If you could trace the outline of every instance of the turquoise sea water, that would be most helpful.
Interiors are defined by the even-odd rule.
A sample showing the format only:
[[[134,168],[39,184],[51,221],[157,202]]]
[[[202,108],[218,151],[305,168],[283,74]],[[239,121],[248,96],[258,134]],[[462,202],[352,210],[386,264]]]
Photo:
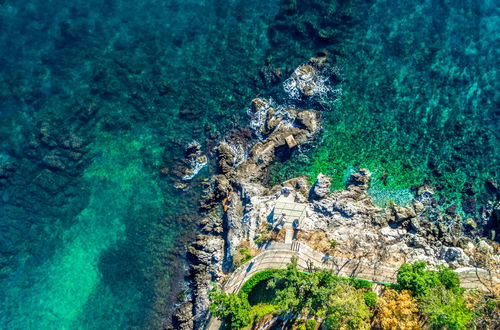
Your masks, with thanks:
[[[0,162],[0,329],[101,329],[160,328],[168,319],[184,275],[183,246],[192,236],[197,213],[199,188],[194,182],[187,191],[179,191],[172,187],[177,180],[176,169],[182,162],[184,147],[194,139],[205,145],[205,138],[213,132],[221,134],[244,119],[246,103],[259,91],[258,72],[265,59],[268,21],[277,8],[271,3],[248,3],[244,1],[128,1],[0,1]]]
[[[337,65],[342,73],[342,81],[336,86],[343,91],[341,101],[334,104],[324,103],[329,112],[324,115],[324,133],[311,152],[304,154],[296,154],[289,162],[275,166],[274,173],[278,180],[305,172],[313,177],[320,172],[332,175],[337,189],[344,185],[343,177],[346,169],[362,166],[369,169],[376,175],[372,192],[382,204],[389,198],[404,202],[411,197],[408,190],[413,184],[432,183],[443,198],[443,205],[458,204],[460,212],[471,215],[480,210],[480,205],[498,196],[486,192],[485,182],[492,179],[498,180],[500,172],[499,163],[499,76],[500,10],[496,1],[408,1],[403,3],[388,0],[333,2],[313,0],[302,2],[286,1],[285,11],[276,18],[271,38],[273,47],[287,49],[281,55],[291,62],[295,59],[286,53],[304,57],[313,51],[325,49],[337,58]],[[476,204],[471,206],[470,198],[473,194]],[[291,36],[298,41],[290,42]]]
[[[403,203],[411,197],[410,185],[426,180],[440,187],[446,204],[461,203],[470,186],[477,201],[471,216],[487,201],[498,197],[484,189],[484,180],[499,178],[498,151],[499,92],[498,87],[500,9],[491,1],[436,2],[353,1],[349,2],[208,0],[76,1],[4,1],[0,1],[0,294],[0,329],[160,329],[167,321],[184,275],[183,246],[192,238],[198,207],[199,181],[211,172],[206,168],[184,192],[173,188],[185,146],[196,139],[206,151],[228,131],[246,123],[246,107],[254,96],[271,96],[287,103],[279,82],[267,80],[264,65],[281,69],[285,78],[295,67],[325,48],[336,59],[344,80],[331,82],[344,91],[339,103],[326,99],[310,104],[323,109],[324,130],[315,143],[276,165],[270,173],[271,181],[305,173],[313,176],[321,171],[334,176],[336,186],[342,186],[345,173],[358,166],[368,167],[376,176],[373,194],[382,203],[388,198]]]

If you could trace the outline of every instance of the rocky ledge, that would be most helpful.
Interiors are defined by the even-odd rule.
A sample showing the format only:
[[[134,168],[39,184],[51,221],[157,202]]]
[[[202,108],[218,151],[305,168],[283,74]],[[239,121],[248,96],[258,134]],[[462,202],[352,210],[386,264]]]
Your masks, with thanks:
[[[273,107],[269,101],[259,98],[252,100],[250,109],[252,120],[261,121],[260,125],[254,125],[253,135],[247,135],[236,132],[219,143],[217,149],[219,174],[214,175],[207,184],[205,196],[200,207],[208,214],[201,222],[201,231],[196,240],[189,248],[188,255],[191,266],[190,275],[193,299],[183,303],[174,319],[175,328],[188,329],[196,328],[207,319],[209,305],[208,294],[213,282],[219,282],[224,276],[224,272],[230,271],[232,263],[232,256],[237,246],[246,239],[247,225],[244,215],[250,201],[254,196],[265,195],[268,190],[263,184],[267,169],[278,153],[286,153],[306,142],[318,129],[318,119],[315,111],[281,107]],[[193,317],[188,316],[190,309]]]
[[[301,204],[305,209],[305,217],[294,229],[294,239],[303,242],[322,253],[338,256],[396,265],[421,260],[431,266],[446,265],[455,268],[465,266],[479,266],[492,270],[499,263],[498,244],[484,239],[467,237],[467,222],[462,220],[458,213],[448,210],[444,213],[437,211],[433,188],[427,184],[414,188],[414,199],[409,205],[401,206],[394,203],[384,208],[377,207],[368,192],[371,182],[371,172],[367,169],[359,169],[352,172],[346,183],[345,189],[331,192],[331,178],[320,173],[312,186],[307,177],[298,177],[272,187],[265,185],[269,165],[279,156],[292,151],[299,146],[310,142],[319,129],[318,111],[277,105],[268,100],[257,98],[250,103],[250,128],[233,132],[216,146],[218,171],[206,184],[206,193],[200,206],[207,216],[200,222],[200,231],[195,242],[189,248],[191,293],[190,298],[181,303],[172,323],[176,329],[201,328],[209,318],[209,304],[208,293],[214,283],[219,285],[235,266],[256,254],[271,241],[284,241],[284,235],[273,212],[277,200],[282,199]],[[316,58],[296,70],[285,84],[288,91],[296,88],[293,97],[314,97],[315,93],[323,93],[325,89],[320,86],[325,82],[326,59]],[[498,212],[491,211],[490,216],[494,217]],[[242,250],[247,252],[246,256],[241,255]]]

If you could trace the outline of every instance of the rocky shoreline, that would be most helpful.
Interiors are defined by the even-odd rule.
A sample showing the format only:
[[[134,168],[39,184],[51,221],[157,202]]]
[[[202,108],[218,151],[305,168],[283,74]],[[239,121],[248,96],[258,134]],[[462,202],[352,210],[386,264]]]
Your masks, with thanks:
[[[220,285],[236,266],[259,253],[259,249],[269,242],[284,240],[283,231],[276,230],[276,222],[271,215],[277,199],[284,195],[288,200],[305,205],[305,216],[299,228],[294,229],[294,238],[307,244],[320,252],[337,256],[396,265],[422,260],[431,266],[444,265],[454,268],[463,267],[480,267],[493,270],[500,261],[498,244],[474,235],[480,226],[471,219],[464,219],[451,207],[444,212],[437,211],[437,202],[434,188],[427,184],[413,187],[414,197],[410,205],[402,206],[393,203],[384,208],[377,207],[368,193],[371,180],[371,171],[362,168],[352,172],[343,190],[330,192],[331,178],[320,173],[312,186],[307,177],[298,177],[272,187],[266,185],[268,168],[276,158],[312,141],[320,128],[319,111],[278,105],[269,100],[257,98],[251,101],[249,127],[234,132],[221,141],[216,148],[218,171],[206,183],[205,195],[200,204],[205,216],[200,222],[200,232],[188,249],[187,255],[190,266],[188,279],[190,293],[179,304],[173,319],[173,328],[178,329],[202,329],[209,317],[209,292],[213,285]],[[285,90],[291,99],[308,99],[331,92],[326,82],[333,72],[325,54],[299,67],[284,84]],[[485,221],[498,223],[500,207],[497,202],[484,212]]]

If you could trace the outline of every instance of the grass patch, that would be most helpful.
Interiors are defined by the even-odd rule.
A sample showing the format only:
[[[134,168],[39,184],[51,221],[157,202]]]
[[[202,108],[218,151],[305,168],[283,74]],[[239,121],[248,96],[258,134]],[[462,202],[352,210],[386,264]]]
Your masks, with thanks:
[[[258,254],[258,249],[253,248],[248,241],[243,241],[238,247],[233,257],[233,264],[234,268],[236,268],[244,264],[250,260]]]
[[[261,318],[266,315],[274,312],[277,308],[277,306],[267,303],[262,303],[252,306],[250,313],[250,317],[253,322],[257,321]]]

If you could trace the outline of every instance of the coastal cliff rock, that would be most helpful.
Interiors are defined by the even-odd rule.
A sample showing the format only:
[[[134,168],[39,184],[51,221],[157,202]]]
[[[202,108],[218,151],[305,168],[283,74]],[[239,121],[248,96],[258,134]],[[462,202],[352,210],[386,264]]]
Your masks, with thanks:
[[[292,152],[294,148],[307,142],[319,128],[318,118],[313,110],[303,110],[282,106],[274,106],[268,100],[257,98],[252,100],[249,111],[251,119],[250,126],[254,137],[250,136],[243,129],[232,134],[218,144],[216,148],[219,174],[214,175],[206,184],[205,195],[201,203],[201,209],[207,212],[223,212],[215,222],[205,218],[200,224],[202,234],[197,236],[197,240],[188,247],[188,255],[190,262],[190,280],[193,299],[183,302],[179,307],[173,319],[174,325],[180,329],[197,328],[207,320],[209,302],[208,295],[212,282],[217,282],[223,275],[223,269],[231,269],[233,256],[238,246],[249,239],[253,240],[260,225],[252,220],[254,213],[261,210],[253,208],[254,199],[269,194],[269,189],[263,183],[267,174],[267,167],[275,160],[277,153]],[[297,189],[305,194],[300,199],[301,203],[307,201],[310,188],[305,178],[285,182],[282,188]],[[197,148],[187,159],[199,159],[201,150]]]
[[[175,329],[184,330],[189,330],[194,329],[193,306],[193,302],[190,300],[182,303],[177,307],[176,312],[173,317],[173,324],[175,327]]]
[[[223,276],[222,267],[224,244],[224,240],[218,235],[211,235],[199,234],[195,242],[188,248],[188,256],[191,267],[191,277],[192,293],[194,298],[194,302],[188,301],[184,302],[177,310],[173,319],[175,326],[180,329],[192,329],[205,320],[208,316],[208,310],[210,303],[208,297],[208,293],[212,287],[212,282],[216,282]],[[191,309],[191,314],[188,313]]]
[[[302,145],[311,141],[320,128],[317,111],[303,110],[288,105],[284,106],[263,98],[254,98],[247,109],[250,120],[249,129],[236,130],[224,138],[216,147],[218,173],[207,180],[205,194],[201,202],[201,209],[216,216],[205,218],[200,224],[201,234],[188,250],[191,263],[191,278],[192,300],[187,300],[180,306],[176,318],[180,329],[192,327],[199,328],[207,321],[209,304],[208,294],[214,282],[219,286],[224,276],[241,263],[237,259],[242,246],[257,253],[271,242],[284,242],[286,234],[273,211],[278,201],[298,204],[305,214],[293,229],[293,238],[324,254],[397,266],[405,262],[424,261],[431,266],[446,265],[454,268],[485,264],[495,259],[494,253],[487,243],[478,244],[464,235],[461,215],[452,207],[444,212],[438,210],[433,187],[426,185],[413,187],[414,199],[407,205],[392,203],[385,207],[376,206],[369,192],[372,176],[368,169],[360,168],[351,172],[344,189],[331,192],[331,177],[318,173],[315,183],[311,186],[307,177],[293,178],[273,187],[268,186],[268,168],[280,155],[289,154]],[[332,92],[325,84],[325,58],[320,56],[299,67],[284,83],[284,89],[292,99],[310,98]],[[490,210],[485,210],[485,219],[493,218],[496,214],[492,206]],[[476,257],[479,252],[488,256],[480,260]]]
[[[268,209],[262,208],[260,196],[266,196],[274,189],[274,199],[280,194],[282,189],[300,191],[297,201],[306,202],[309,197],[310,186],[305,178],[289,180],[279,187],[267,188],[264,183],[266,179],[268,166],[274,161],[278,154],[293,152],[296,147],[307,143],[319,129],[318,116],[314,110],[303,110],[288,106],[277,105],[263,98],[256,98],[251,101],[248,112],[250,117],[249,132],[245,129],[232,132],[215,147],[219,174],[214,175],[205,185],[205,195],[201,202],[201,209],[207,212],[222,212],[215,222],[205,218],[200,224],[202,235],[198,235],[197,240],[187,249],[190,262],[190,280],[193,299],[183,302],[179,307],[173,319],[175,325],[181,329],[193,327],[197,328],[207,320],[209,303],[208,294],[212,282],[217,282],[223,275],[223,269],[231,270],[234,257],[239,245],[249,241],[254,250],[258,246],[252,242],[262,224],[256,220],[255,214],[270,211],[272,203],[268,203]],[[308,66],[296,72],[297,86],[305,96],[313,95],[322,78],[316,75],[321,73],[317,68],[313,69],[305,82]],[[187,158],[197,160],[201,155],[201,148],[196,148]],[[323,194],[327,194],[330,189],[327,185]],[[254,208],[254,203],[259,204],[258,208]],[[191,318],[187,311],[191,309]],[[264,197],[269,202],[270,198]]]

